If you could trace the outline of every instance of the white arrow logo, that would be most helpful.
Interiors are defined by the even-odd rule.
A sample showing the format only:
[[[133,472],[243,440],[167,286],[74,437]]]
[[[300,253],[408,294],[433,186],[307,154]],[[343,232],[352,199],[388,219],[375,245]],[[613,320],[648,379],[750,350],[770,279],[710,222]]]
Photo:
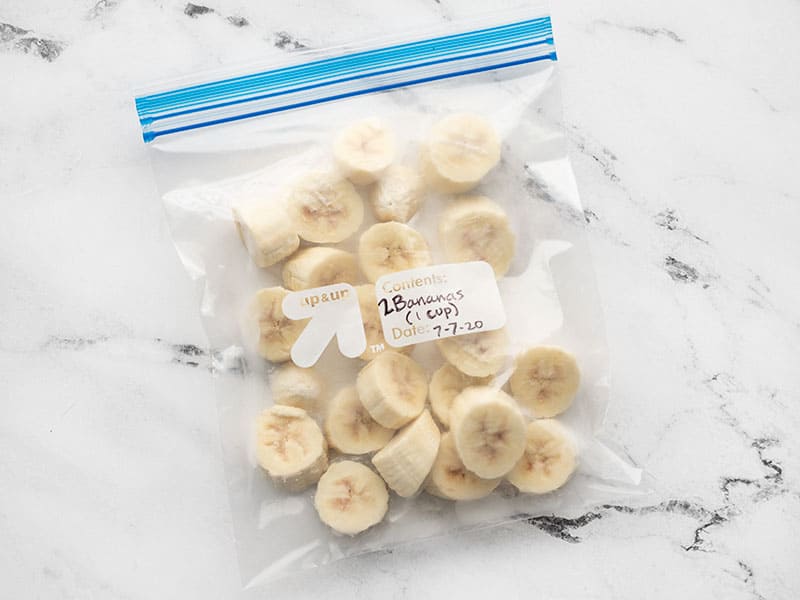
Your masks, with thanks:
[[[289,293],[283,300],[282,308],[285,315],[294,320],[311,319],[291,349],[291,358],[298,367],[309,367],[315,364],[333,337],[336,336],[340,353],[353,359],[363,353],[366,348],[366,338],[357,296],[353,287],[345,283],[341,283]]]

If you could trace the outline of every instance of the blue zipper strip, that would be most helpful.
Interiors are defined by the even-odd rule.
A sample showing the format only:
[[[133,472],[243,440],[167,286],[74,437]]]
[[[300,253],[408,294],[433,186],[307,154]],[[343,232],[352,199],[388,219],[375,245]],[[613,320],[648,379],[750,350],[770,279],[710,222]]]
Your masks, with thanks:
[[[549,17],[507,25],[497,28],[472,32],[340,56],[204,84],[153,94],[135,99],[139,112],[152,112],[189,102],[199,102],[211,97],[219,99],[221,95],[240,94],[253,89],[262,89],[266,86],[309,79],[316,79],[333,74],[344,74],[351,71],[377,68],[399,62],[411,63],[414,58],[426,59],[447,54],[452,54],[460,50],[470,51],[488,46],[493,47],[531,37],[549,35],[551,31]]]
[[[451,59],[442,59],[414,65],[409,65],[347,77],[326,82],[313,84],[271,93],[232,100],[225,102],[207,105],[140,119],[141,124],[149,124],[159,120],[185,115],[208,110],[227,107],[242,103],[266,99],[297,92],[306,91],[322,87],[364,79],[370,77],[391,74],[414,68],[431,66],[448,62]],[[552,37],[546,40],[542,40],[498,50],[492,50],[458,57],[459,59],[480,57],[510,50],[515,50],[543,44],[552,44]]]
[[[557,61],[549,16],[484,29],[343,55],[236,77],[136,97],[136,104],[145,142],[150,142],[158,137],[176,133],[393,89],[547,60]],[[370,78],[390,79],[388,83],[369,86]],[[333,85],[343,89],[325,90]],[[436,73],[430,74],[431,67],[436,67]],[[443,70],[442,65],[453,64]]]
[[[338,69],[327,69],[323,72],[313,69],[303,69],[299,74],[287,74],[277,77],[244,83],[237,82],[217,90],[206,90],[200,95],[176,95],[168,100],[157,103],[151,103],[144,99],[136,104],[141,114],[157,114],[159,110],[171,110],[199,104],[205,101],[217,101],[229,98],[237,98],[282,87],[289,88],[311,81],[319,81],[328,77],[360,73],[357,78],[373,74],[373,69],[380,69],[400,64],[406,69],[442,63],[445,59],[420,63],[409,62],[411,57],[402,55],[387,60],[362,66],[359,62],[349,63]],[[491,47],[489,53],[502,51],[505,47],[498,47],[498,40],[477,44],[473,43],[449,48],[445,51],[434,53],[414,52],[422,60],[451,54],[458,50],[473,52]],[[506,38],[510,42],[516,42],[521,38],[518,34]],[[545,33],[546,29],[531,31],[531,35]],[[544,38],[535,43],[552,42],[552,38]],[[475,54],[462,55],[458,58],[467,58]],[[365,68],[370,69],[365,74]]]

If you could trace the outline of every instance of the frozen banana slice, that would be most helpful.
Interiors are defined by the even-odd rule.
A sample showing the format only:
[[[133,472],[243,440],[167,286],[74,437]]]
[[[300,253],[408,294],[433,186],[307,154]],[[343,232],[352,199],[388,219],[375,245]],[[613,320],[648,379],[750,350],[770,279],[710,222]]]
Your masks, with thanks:
[[[475,377],[487,377],[495,374],[503,367],[509,352],[509,340],[504,328],[491,331],[461,335],[437,340],[437,346],[445,359],[463,373]]]
[[[278,209],[265,205],[255,205],[251,204],[234,207],[233,212],[234,221],[239,236],[255,264],[259,267],[265,268],[275,264],[295,252],[299,246],[300,241],[293,223],[283,210]]]
[[[528,349],[517,357],[515,369],[510,379],[511,393],[520,404],[533,412],[536,417],[553,417],[567,410],[572,403],[580,384],[580,372],[573,356],[559,348],[542,346]]]
[[[446,193],[464,192],[475,187],[486,174],[499,162],[501,150],[500,140],[496,132],[486,119],[472,113],[457,113],[444,118],[432,127],[426,143],[421,152],[421,160],[424,176],[434,188]]]
[[[369,280],[374,282],[382,276],[393,272],[431,265],[431,254],[427,243],[421,234],[409,226],[401,223],[391,222],[374,224],[362,234],[359,242],[358,253],[361,269]]]
[[[552,419],[541,419],[529,423],[526,432],[526,443],[524,453],[516,465],[505,477],[522,492],[541,494],[556,490],[565,484],[576,468],[576,449],[570,434],[560,423]]]
[[[301,239],[317,243],[333,243],[342,241],[351,236],[362,224],[364,213],[363,200],[350,182],[333,173],[321,172],[314,172],[308,174],[296,183],[289,195],[288,204],[288,211]]]
[[[450,500],[474,500],[482,498],[490,494],[500,484],[501,478],[483,479],[466,469],[458,454],[452,432],[442,434],[438,453],[425,488],[428,493],[438,497]]]
[[[487,385],[493,377],[473,377],[465,374],[449,363],[445,363],[433,374],[429,384],[429,399],[433,413],[443,426],[449,427],[449,416],[453,400],[461,391],[467,387],[478,385]]]
[[[364,464],[352,461],[340,461],[332,464],[319,480],[314,500],[315,507],[321,520],[335,531],[352,536],[359,533],[380,522],[384,517],[388,509],[388,492],[382,478]]]
[[[388,346],[384,337],[374,285],[369,283],[355,287],[358,299],[367,342],[366,350],[359,357],[364,360],[371,360],[386,350],[392,348]],[[399,348],[394,348],[395,351],[407,354],[413,350],[413,344]]]
[[[521,457],[525,448],[525,424],[522,414],[513,399],[500,389],[476,386],[467,388],[456,397],[451,410],[451,429],[459,456],[467,469],[481,478],[490,479],[501,477],[510,471]]]
[[[439,226],[439,239],[448,262],[486,261],[492,267],[498,279],[506,274],[514,257],[516,240],[505,211],[496,203],[483,196],[466,196],[455,200],[442,213]]]
[[[289,290],[300,290],[324,286],[336,283],[346,283],[355,284],[358,279],[359,273],[356,258],[353,254],[336,248],[318,246],[303,249],[298,252],[283,265],[282,276],[284,284]]]
[[[290,359],[291,347],[300,335],[308,320],[292,320],[284,315],[281,303],[289,291],[281,287],[272,287],[259,290],[256,295],[256,311],[260,334],[258,348],[260,355],[273,362],[282,362]]]
[[[395,165],[388,168],[381,178],[375,184],[370,193],[370,201],[377,221],[394,221],[404,223],[408,222],[416,213],[421,205],[423,194],[423,181],[417,172],[403,165]]]
[[[274,481],[290,491],[301,491],[313,484],[318,480],[327,467],[327,446],[319,426],[304,410],[295,407],[276,405],[263,412],[257,421],[257,431],[256,452],[259,465],[267,472]]]
[[[321,410],[322,382],[319,376],[313,368],[302,368],[290,363],[279,367],[272,376],[270,384],[273,402],[278,405],[294,406],[302,409],[311,414],[318,414]]]
[[[374,420],[385,427],[395,429],[400,427],[411,421],[422,412],[427,394],[427,380],[423,368],[411,358],[394,351],[384,351],[364,367],[358,374],[356,384],[359,398]]]
[[[430,471],[438,452],[440,433],[429,412],[425,410],[411,423],[398,432],[385,447],[374,455],[372,462],[389,487],[402,497],[410,497],[418,491]]]
[[[334,143],[333,150],[334,156],[338,165],[348,179],[357,185],[365,185],[373,182],[384,172],[394,159],[395,153],[395,138],[393,132],[379,119],[375,117],[370,117],[354,123],[342,131],[337,137]]]
[[[330,446],[345,454],[364,454],[378,450],[384,447],[394,435],[394,430],[382,426],[373,420],[359,399],[355,386],[350,386],[341,390],[331,401],[328,408],[324,429]]]

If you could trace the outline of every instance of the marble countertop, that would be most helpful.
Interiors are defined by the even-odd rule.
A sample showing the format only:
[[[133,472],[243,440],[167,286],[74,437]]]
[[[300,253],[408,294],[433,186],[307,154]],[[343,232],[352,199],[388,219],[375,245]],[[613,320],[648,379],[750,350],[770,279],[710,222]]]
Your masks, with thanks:
[[[549,598],[664,598],[789,599],[800,595],[800,375],[797,352],[800,347],[800,195],[794,182],[800,157],[800,5],[796,2],[606,2],[559,2],[552,9],[563,79],[566,124],[607,321],[613,392],[606,433],[653,476],[658,491],[647,506],[597,507],[577,518],[558,515],[416,544],[340,563],[272,584],[267,597],[439,598],[454,592]],[[173,251],[131,102],[133,85],[234,61],[347,41],[349,30],[379,34],[475,11],[484,2],[444,0],[260,3],[241,0],[210,0],[206,9],[177,0],[4,0],[0,9],[0,275],[0,595],[11,598],[215,599],[240,597],[209,369],[194,289]]]

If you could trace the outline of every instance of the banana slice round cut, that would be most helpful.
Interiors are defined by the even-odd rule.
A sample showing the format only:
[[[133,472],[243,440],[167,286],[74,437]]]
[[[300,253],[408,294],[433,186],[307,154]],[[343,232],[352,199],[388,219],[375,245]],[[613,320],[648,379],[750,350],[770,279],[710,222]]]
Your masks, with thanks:
[[[270,385],[273,402],[279,405],[293,406],[302,409],[311,414],[319,413],[321,408],[322,382],[319,376],[313,368],[301,368],[289,363],[278,368],[271,378]]]
[[[302,332],[308,320],[292,320],[285,316],[282,307],[283,300],[289,292],[281,287],[273,287],[260,290],[256,293],[255,304],[258,324],[260,332],[258,347],[259,353],[265,358],[273,362],[282,362],[290,359],[291,348]]]
[[[300,241],[295,228],[289,217],[281,210],[276,210],[269,206],[244,205],[233,208],[234,221],[240,238],[257,267],[265,268],[273,265],[295,252],[299,246]]]
[[[422,201],[422,192],[423,188],[422,179],[418,173],[411,168],[401,165],[395,165],[388,168],[381,178],[375,184],[370,193],[370,200],[376,219],[380,221],[394,221],[405,223],[409,221],[418,210]]]
[[[437,346],[445,359],[464,374],[475,377],[487,377],[495,374],[502,368],[507,358],[509,342],[505,329],[499,329],[490,331],[456,336],[437,340]]]
[[[412,422],[399,431],[386,446],[374,455],[372,462],[389,487],[402,497],[410,497],[417,492],[428,475],[437,455],[440,439],[440,433],[429,412],[425,410]]]
[[[580,383],[580,372],[573,356],[559,348],[542,346],[528,349],[517,357],[515,369],[510,379],[511,393],[520,404],[530,410],[538,417],[553,417],[567,410],[575,397]]]
[[[365,185],[374,182],[394,159],[395,151],[395,140],[393,132],[379,119],[375,117],[370,117],[354,123],[342,131],[334,141],[333,152],[337,163],[348,179],[358,185]]]
[[[500,140],[495,130],[486,119],[471,113],[457,113],[444,118],[435,124],[421,153],[421,161],[426,179],[439,191],[450,193],[464,192],[476,186],[480,181],[500,160],[501,149]]]
[[[335,283],[345,283],[356,284],[359,275],[357,263],[355,256],[348,252],[334,248],[318,246],[303,249],[298,252],[283,265],[282,276],[284,284],[289,290],[300,290],[329,285]]]
[[[427,377],[421,366],[412,359],[395,351],[384,351],[369,363],[358,373],[356,386],[360,400],[374,420],[385,427],[395,429],[407,424],[422,412],[427,394]]]
[[[327,467],[327,446],[319,426],[304,410],[289,406],[276,405],[262,413],[257,422],[256,454],[259,465],[265,470],[275,482],[291,491],[301,491],[313,484],[318,480]]]
[[[361,269],[369,280],[374,282],[382,276],[393,272],[431,265],[431,254],[427,243],[421,234],[409,226],[399,222],[387,222],[373,225],[362,234],[359,243],[358,252]]]
[[[430,472],[430,476],[424,489],[432,495],[449,500],[474,500],[482,498],[488,495],[499,485],[501,478],[483,479],[466,469],[457,451],[453,434],[446,431],[441,437],[438,454]]]
[[[374,285],[370,284],[365,284],[355,287],[358,298],[367,344],[366,349],[359,357],[364,360],[371,360],[388,349],[383,333]],[[408,355],[413,349],[414,345],[408,345],[394,350]]]
[[[394,435],[394,430],[382,426],[375,422],[364,407],[358,397],[355,386],[349,386],[339,391],[329,404],[324,429],[330,446],[345,454],[364,454],[378,450],[386,445]]]
[[[439,228],[440,241],[446,258],[452,262],[484,261],[491,265],[498,279],[506,274],[514,257],[516,240],[505,211],[496,203],[483,196],[466,196],[456,200],[445,209],[441,216]]]
[[[380,522],[387,512],[389,496],[382,478],[364,464],[346,460],[333,463],[319,480],[314,500],[315,507],[322,521],[336,531],[351,536],[359,533]]]
[[[445,363],[432,375],[429,385],[429,399],[433,413],[443,426],[449,427],[449,416],[453,400],[461,391],[467,387],[478,385],[487,385],[493,377],[473,377],[465,374],[449,363]]]
[[[559,423],[552,419],[534,420],[527,425],[525,451],[516,465],[505,478],[522,492],[541,494],[556,490],[565,484],[577,467],[575,445],[568,431]]]
[[[310,242],[321,243],[333,243],[343,241],[357,231],[363,221],[364,209],[362,198],[350,182],[333,173],[321,172],[312,172],[299,180],[289,194],[288,203],[288,212],[301,238]]]
[[[501,477],[510,471],[521,457],[525,448],[525,424],[522,414],[513,399],[500,389],[476,386],[467,388],[456,397],[451,410],[451,429],[459,456],[467,469],[481,478],[490,479]]]

